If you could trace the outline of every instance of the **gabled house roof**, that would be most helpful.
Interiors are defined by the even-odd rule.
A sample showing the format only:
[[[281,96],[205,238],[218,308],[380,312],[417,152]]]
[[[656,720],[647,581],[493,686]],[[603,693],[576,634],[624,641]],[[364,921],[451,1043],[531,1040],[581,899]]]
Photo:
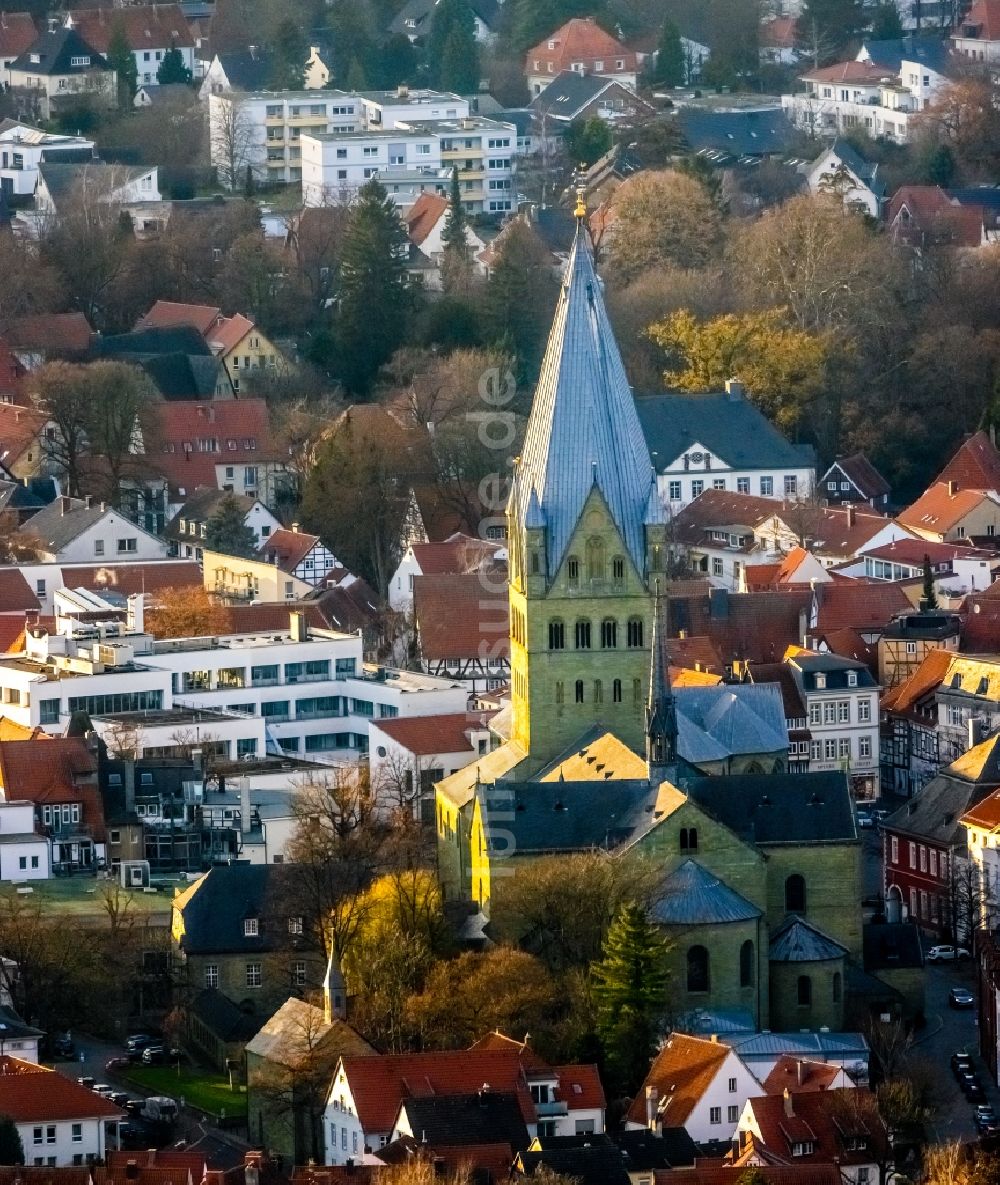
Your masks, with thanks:
[[[199,564],[192,560],[176,560],[85,566],[75,565],[62,568],[62,577],[67,586],[105,592],[113,592],[124,598],[137,593],[153,594],[168,589],[202,587],[202,578]]]
[[[411,242],[420,247],[440,220],[445,217],[449,208],[449,199],[443,195],[426,191],[421,193],[405,215],[407,230]]]
[[[828,151],[833,152],[861,185],[865,186],[878,198],[885,198],[887,191],[886,183],[877,175],[879,164],[866,161],[848,141],[841,139],[836,139]]]
[[[913,607],[899,584],[888,582],[870,583],[845,579],[815,585],[814,600],[816,612],[815,624],[810,625],[810,634],[825,633],[845,628],[857,631],[879,630],[887,626],[896,614],[910,611]]]
[[[884,1162],[887,1149],[887,1134],[870,1092],[865,1087],[765,1096],[747,1100],[766,1149],[783,1158],[791,1157],[795,1143],[811,1145],[813,1150],[800,1155],[803,1162],[810,1163],[837,1161],[842,1166]],[[854,1145],[856,1140],[862,1143],[860,1149]]]
[[[216,488],[199,490],[185,501],[176,514],[167,524],[164,534],[170,538],[191,538],[186,532],[183,536],[178,529],[181,518],[190,523],[200,524],[208,522],[216,512],[223,499],[234,499],[246,515],[257,502],[256,497],[233,493]]]
[[[246,1052],[274,1064],[281,1065],[294,1070],[308,1066],[311,1059],[318,1055],[329,1060],[331,1076],[338,1058],[342,1056],[364,1056],[374,1054],[374,1049],[346,1022],[335,1017],[327,1022],[323,1009],[293,996],[288,999],[263,1025],[246,1046]]]
[[[964,439],[937,478],[937,483],[956,482],[959,490],[991,490],[1000,492],[1000,454],[989,434],[981,430]]]
[[[485,614],[481,606],[483,598],[483,581],[478,573],[462,574],[423,575],[413,578],[414,612],[421,655],[425,661],[441,661],[447,659],[479,659],[485,642],[489,654],[498,658],[509,658],[509,608],[505,598],[491,598],[490,611]]]
[[[275,61],[272,52],[255,47],[244,51],[224,52],[218,53],[215,59],[220,65],[231,88],[240,91],[252,92],[266,89],[274,73]]]
[[[51,737],[43,745],[36,740],[0,741],[0,784],[6,799],[29,801],[37,805],[49,803],[80,803],[83,824],[97,842],[104,842],[105,826],[102,801],[95,777],[97,769],[96,759],[81,737]]]
[[[911,34],[898,39],[876,40],[864,40],[858,57],[895,74],[899,72],[902,61],[917,62],[940,74],[946,74],[951,56],[949,44],[938,36],[915,36]]]
[[[775,590],[734,595],[722,590],[686,595],[672,594],[668,585],[667,597],[669,629],[672,634],[684,629],[691,639],[707,639],[723,668],[738,660],[757,662],[779,662],[788,646],[801,641],[801,631],[807,627],[812,594],[810,589],[795,587],[782,591]],[[668,650],[676,645],[676,639],[669,639]]]
[[[456,532],[443,541],[412,544],[411,550],[422,575],[441,575],[445,574],[466,575],[480,570],[484,564],[493,561],[502,548],[499,544],[476,538],[460,532]]]
[[[733,469],[809,468],[815,466],[815,453],[811,446],[792,445],[750,400],[723,392],[695,394],[671,392],[638,397],[636,407],[648,447],[655,456],[658,471],[663,472],[675,461],[698,446],[708,450]]]
[[[388,25],[390,33],[418,37],[425,36],[429,31],[438,0],[408,0]],[[470,6],[474,14],[487,29],[494,29],[499,13],[499,0],[472,0]]]
[[[37,31],[30,12],[0,12],[0,59],[15,59],[28,50],[37,37]]]
[[[1000,737],[994,736],[974,748],[940,772],[916,795],[884,820],[883,826],[886,831],[922,839],[949,848],[957,844],[964,846],[961,818],[976,804],[1000,786]]]
[[[84,161],[67,163],[62,156],[53,161],[44,160],[38,165],[39,186],[43,185],[53,205],[58,207],[60,201],[72,197],[83,189],[102,198],[111,199],[122,193],[125,187],[154,171],[155,167],[133,166],[114,164],[88,159]]]
[[[8,343],[16,350],[62,355],[82,355],[89,349],[94,332],[84,313],[72,312],[27,315],[14,320],[6,328],[5,333]]]
[[[889,484],[875,468],[863,453],[859,452],[847,457],[838,457],[820,481],[820,487],[834,468],[839,468],[865,499],[878,498],[889,494],[891,490]]]
[[[20,569],[16,567],[0,567],[0,614],[20,613],[39,609],[39,602]]]
[[[55,76],[82,75],[94,70],[107,71],[111,69],[106,59],[74,29],[63,26],[53,30],[46,30],[38,35],[21,55],[12,62],[9,68],[11,72],[26,72],[34,75]],[[86,59],[87,65],[74,65],[74,59]]]
[[[91,503],[89,499],[77,499],[64,495],[31,516],[25,529],[42,542],[49,553],[56,555],[64,548],[107,516],[115,514],[122,518],[119,512],[113,510],[103,503]],[[134,529],[145,534],[141,527],[131,524]]]
[[[651,1086],[656,1093],[657,1111],[665,1126],[683,1126],[733,1051],[725,1044],[681,1033],[673,1033],[658,1052],[642,1085],[636,1093],[627,1116],[628,1122],[646,1125],[646,1089]]]
[[[694,151],[711,150],[736,158],[743,156],[765,156],[783,153],[797,133],[781,107],[758,110],[734,111],[713,111],[684,107],[674,117],[686,142]]]
[[[589,1143],[582,1146],[554,1147],[546,1146],[538,1150],[520,1152],[516,1158],[514,1179],[531,1179],[542,1170],[557,1174],[580,1185],[629,1185],[631,1178],[627,1158],[615,1144],[599,1142]]]
[[[966,518],[986,502],[1000,503],[1000,491],[994,499],[987,491],[971,488],[952,490],[947,482],[938,481],[932,485],[911,505],[899,513],[896,520],[903,526],[944,534],[954,529]]]
[[[913,247],[938,244],[960,247],[978,247],[982,241],[983,219],[982,208],[963,204],[951,198],[939,186],[902,186],[892,197],[886,216],[891,235],[901,242]]]
[[[0,1058],[0,1109],[17,1124],[95,1119],[116,1120],[123,1118],[124,1113],[102,1096],[50,1068],[3,1054]]]
[[[578,71],[566,69],[559,73],[532,102],[532,108],[540,114],[547,114],[561,121],[571,122],[589,105],[610,89],[621,92],[623,85],[618,79],[602,74],[582,74]],[[628,102],[632,106],[652,111],[650,105],[629,91]]]
[[[8,471],[38,439],[48,420],[45,414],[33,408],[22,407],[14,404],[0,403],[0,462]]]
[[[341,1061],[362,1128],[367,1132],[390,1132],[405,1099],[474,1094],[486,1083],[495,1091],[515,1093],[525,1122],[535,1123],[537,1112],[529,1090],[529,1078],[556,1079],[555,1101],[567,1103],[570,1109],[604,1109],[605,1098],[596,1067],[592,1065],[548,1067],[530,1050],[473,1048],[468,1050],[441,1051],[368,1057],[345,1057]]]
[[[161,452],[150,457],[151,466],[164,475],[172,488],[185,497],[202,487],[217,488],[216,465],[263,464],[277,459],[272,438],[267,404],[263,399],[245,398],[236,400],[194,401],[165,401],[155,404],[154,411],[156,422],[153,437]],[[199,449],[199,439],[215,440],[217,447],[215,451]]]
[[[547,70],[548,63],[552,62],[554,75],[571,68],[574,62],[583,61],[585,70],[592,69],[594,61],[605,61],[604,71],[608,76],[618,72],[635,72],[637,68],[637,55],[600,27],[592,17],[572,18],[526,52],[526,69],[528,73],[541,73]],[[615,63],[620,60],[624,62],[623,70],[618,70]],[[534,60],[539,60],[541,70],[534,71]]]
[[[819,82],[852,83],[873,86],[896,75],[898,71],[875,63],[851,60],[807,71],[800,76],[805,80]]]
[[[952,32],[953,37],[967,36],[966,30],[979,39],[987,41],[1000,41],[1000,0],[975,0],[964,19]]]
[[[65,23],[74,27],[85,40],[102,54],[107,54],[116,28],[120,25],[133,52],[149,49],[193,48],[195,43],[186,18],[178,3],[155,3],[112,8],[86,8],[68,10]]]
[[[205,339],[222,316],[221,309],[217,307],[157,300],[147,313],[136,323],[135,330],[183,326],[193,326]]]
[[[918,701],[935,690],[945,678],[951,663],[952,654],[945,650],[936,648],[929,651],[915,671],[902,683],[886,692],[881,701],[881,709],[899,714],[906,714],[913,710]]]
[[[797,1057],[789,1054],[780,1056],[763,1083],[765,1094],[781,1096],[786,1089],[793,1094],[826,1090],[830,1088],[844,1072],[841,1066]]]
[[[527,1149],[530,1140],[517,1092],[496,1090],[491,1087],[468,1093],[418,1096],[403,1099],[396,1122],[400,1124],[404,1118],[411,1131],[420,1142],[433,1146],[441,1144],[452,1147],[471,1145],[481,1146],[502,1142],[517,1150]]]
[[[299,530],[279,529],[263,540],[258,550],[257,557],[263,562],[273,564],[287,574],[293,573],[295,569],[321,542],[320,537]]]
[[[409,752],[423,756],[450,753],[473,753],[477,751],[468,737],[471,730],[482,730],[485,726],[483,721],[467,713],[454,713],[424,717],[417,716],[378,720],[376,727]]]

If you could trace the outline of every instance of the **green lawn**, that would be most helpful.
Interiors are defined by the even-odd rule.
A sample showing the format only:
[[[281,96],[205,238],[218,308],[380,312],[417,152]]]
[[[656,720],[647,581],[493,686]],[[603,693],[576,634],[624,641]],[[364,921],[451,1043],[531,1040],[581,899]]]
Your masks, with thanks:
[[[115,882],[88,876],[77,876],[30,882],[31,893],[19,895],[13,885],[0,886],[0,898],[19,898],[25,906],[34,909],[40,907],[43,912],[57,914],[61,917],[72,915],[74,921],[84,925],[107,924],[106,894],[115,892]],[[123,890],[117,890],[128,903],[129,912],[155,924],[169,925],[174,885],[170,884],[155,893],[134,892]]]
[[[246,1097],[245,1088],[237,1082],[236,1092],[230,1090],[228,1078],[213,1070],[201,1070],[182,1065],[179,1076],[175,1066],[140,1066],[130,1067],[126,1072],[126,1078],[137,1086],[150,1093],[169,1096],[180,1102],[182,1096],[186,1105],[219,1116],[224,1111],[227,1117],[246,1113]]]

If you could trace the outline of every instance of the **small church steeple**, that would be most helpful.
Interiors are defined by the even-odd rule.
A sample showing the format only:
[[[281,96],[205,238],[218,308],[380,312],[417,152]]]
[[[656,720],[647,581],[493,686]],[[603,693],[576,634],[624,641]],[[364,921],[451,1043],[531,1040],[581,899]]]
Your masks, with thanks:
[[[662,605],[658,580],[655,586],[651,639],[650,682],[646,713],[646,754],[650,780],[658,782],[668,777],[668,769],[676,763],[678,730],[676,711],[663,644],[662,623]]]

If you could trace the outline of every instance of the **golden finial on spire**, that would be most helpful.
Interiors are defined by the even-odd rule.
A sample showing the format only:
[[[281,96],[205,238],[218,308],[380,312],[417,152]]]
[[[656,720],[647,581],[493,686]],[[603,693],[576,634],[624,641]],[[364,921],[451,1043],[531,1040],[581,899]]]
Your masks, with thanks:
[[[578,186],[576,192],[576,203],[574,211],[574,216],[579,220],[583,220],[586,216],[586,207],[584,199],[584,192],[582,186]]]

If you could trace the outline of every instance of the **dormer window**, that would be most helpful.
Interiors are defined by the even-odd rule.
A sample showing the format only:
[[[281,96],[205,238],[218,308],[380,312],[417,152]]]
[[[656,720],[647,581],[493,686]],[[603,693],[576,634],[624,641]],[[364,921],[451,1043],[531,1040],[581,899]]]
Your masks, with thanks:
[[[857,672],[852,670],[847,672],[847,685],[850,687],[857,687],[858,681]]]
[[[290,916],[288,919],[288,933],[291,935],[303,935],[303,920],[302,916]]]
[[[40,64],[41,60],[40,54],[36,53],[32,53],[30,56],[30,60],[32,64]]]
[[[826,675],[822,673],[817,673],[815,676],[815,685],[817,690],[826,690]]]
[[[801,1157],[813,1154],[815,1147],[812,1141],[793,1142],[792,1149],[792,1153],[793,1157]]]
[[[259,919],[256,917],[249,917],[244,919],[244,935],[247,937],[257,937],[259,934]]]
[[[89,55],[72,56],[70,60],[71,67],[88,67],[91,63],[91,59]]]

